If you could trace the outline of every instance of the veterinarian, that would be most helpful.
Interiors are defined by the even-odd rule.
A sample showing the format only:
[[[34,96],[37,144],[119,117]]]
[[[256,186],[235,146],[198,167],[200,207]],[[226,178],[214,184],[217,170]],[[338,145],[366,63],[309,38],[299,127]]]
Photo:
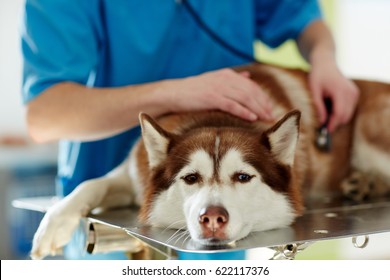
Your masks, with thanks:
[[[257,38],[271,47],[276,47],[289,39],[296,39],[301,54],[311,65],[309,83],[320,120],[324,122],[327,117],[323,97],[330,97],[333,102],[333,113],[330,117],[329,130],[333,131],[351,119],[358,97],[358,91],[354,84],[343,76],[336,64],[334,42],[329,30],[322,20],[318,3],[313,0],[280,1],[266,0],[187,1],[197,14],[193,15],[184,1],[166,0],[115,1],[93,0],[26,0],[22,38],[22,47],[24,58],[23,98],[27,108],[27,123],[31,135],[37,142],[60,141],[59,164],[57,187],[59,195],[66,196],[82,181],[104,175],[122,161],[139,134],[138,115],[141,110],[154,117],[172,112],[219,109],[251,121],[258,119],[272,120],[272,104],[263,92],[249,78],[248,73],[236,73],[228,67],[249,63],[254,52],[253,43]],[[200,19],[224,41],[220,42],[202,28],[196,17]],[[236,51],[248,55],[240,56]]]

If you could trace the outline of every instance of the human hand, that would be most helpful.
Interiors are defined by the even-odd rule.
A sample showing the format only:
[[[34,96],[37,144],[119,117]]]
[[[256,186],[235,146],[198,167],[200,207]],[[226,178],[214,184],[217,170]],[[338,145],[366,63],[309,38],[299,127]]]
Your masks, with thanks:
[[[270,99],[258,85],[249,78],[249,72],[244,72],[238,73],[231,69],[226,68],[224,69],[209,72],[196,76],[180,79],[167,81],[168,88],[163,89],[166,96],[165,102],[169,106],[168,111],[175,112],[218,109],[250,121],[254,121],[258,119],[267,120],[273,120],[272,111],[272,105]]]
[[[348,123],[353,116],[359,97],[359,91],[357,87],[353,82],[342,75],[335,62],[331,59],[329,60],[323,59],[320,64],[312,63],[312,67],[309,76],[309,85],[315,106],[319,115],[320,122],[324,124],[329,117],[328,128],[329,132],[333,132],[341,125]],[[328,116],[324,103],[324,98],[330,98],[332,102],[332,111],[330,116]]]

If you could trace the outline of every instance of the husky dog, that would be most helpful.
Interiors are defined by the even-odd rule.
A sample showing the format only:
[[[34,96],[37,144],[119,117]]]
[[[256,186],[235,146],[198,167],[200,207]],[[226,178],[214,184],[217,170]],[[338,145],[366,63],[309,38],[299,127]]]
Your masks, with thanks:
[[[155,120],[146,114],[141,113],[139,118],[142,129],[142,138],[131,150],[129,156],[121,165],[105,176],[87,181],[78,186],[72,193],[48,210],[34,237],[32,253],[32,258],[41,258],[58,250],[68,242],[81,217],[85,216],[95,208],[108,208],[135,204],[140,206],[139,220],[144,224],[165,228],[187,229],[193,240],[205,245],[217,245],[226,244],[243,238],[253,231],[262,231],[289,226],[304,209],[303,198],[310,194],[318,194],[325,191],[338,191],[357,200],[385,194],[390,188],[390,85],[377,82],[355,81],[361,92],[361,97],[353,120],[332,134],[332,149],[325,153],[315,147],[316,128],[320,126],[307,84],[307,75],[304,71],[287,69],[267,65],[253,64],[237,70],[249,71],[252,79],[268,94],[274,104],[273,113],[279,120],[274,123],[259,121],[250,123],[226,113],[214,111],[168,115]]]

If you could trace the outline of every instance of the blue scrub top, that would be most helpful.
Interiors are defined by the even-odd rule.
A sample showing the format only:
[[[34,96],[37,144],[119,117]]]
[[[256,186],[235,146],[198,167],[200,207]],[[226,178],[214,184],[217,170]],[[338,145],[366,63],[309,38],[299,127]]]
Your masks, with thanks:
[[[49,87],[59,82],[70,81],[93,87],[115,87],[194,75],[207,71],[243,64],[248,62],[224,49],[200,29],[179,1],[169,0],[26,0],[22,37],[22,49],[24,57],[23,97],[25,103],[31,101]],[[317,2],[313,0],[226,0],[222,1],[198,0],[190,0],[193,7],[210,28],[226,41],[244,53],[253,54],[253,43],[257,38],[274,48],[289,39],[295,39],[308,24],[321,16]],[[82,181],[104,175],[124,160],[135,140],[139,137],[140,129],[137,127],[131,130],[107,139],[92,142],[60,141],[58,181],[58,195],[67,195]]]

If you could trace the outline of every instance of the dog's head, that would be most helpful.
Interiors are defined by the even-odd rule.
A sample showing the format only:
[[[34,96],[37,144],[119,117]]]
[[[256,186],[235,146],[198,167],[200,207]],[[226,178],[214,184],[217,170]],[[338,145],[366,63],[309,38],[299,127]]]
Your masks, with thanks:
[[[210,127],[194,129],[179,135],[164,130],[151,118],[144,114],[140,115],[143,140],[148,158],[150,170],[150,180],[145,202],[142,209],[146,222],[155,226],[188,229],[192,239],[206,245],[226,244],[246,237],[250,232],[267,230],[286,226],[292,223],[301,207],[299,191],[295,181],[293,170],[294,156],[298,138],[300,113],[294,111],[289,113],[273,126],[265,131],[227,127]]]

